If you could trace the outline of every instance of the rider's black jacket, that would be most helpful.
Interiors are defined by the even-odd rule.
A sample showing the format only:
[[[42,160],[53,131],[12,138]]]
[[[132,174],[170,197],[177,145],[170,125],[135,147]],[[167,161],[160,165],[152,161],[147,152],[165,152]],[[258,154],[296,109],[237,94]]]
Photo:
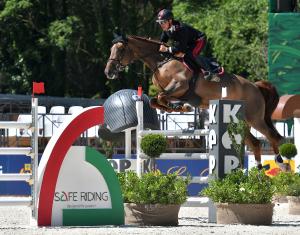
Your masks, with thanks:
[[[204,32],[199,31],[188,25],[180,22],[178,21],[173,20],[173,23],[171,27],[168,31],[163,31],[162,35],[161,33],[160,41],[166,43],[170,40],[172,40],[173,44],[171,48],[171,53],[183,52],[186,53],[192,51],[195,46],[196,40],[199,39],[204,38],[205,36]]]

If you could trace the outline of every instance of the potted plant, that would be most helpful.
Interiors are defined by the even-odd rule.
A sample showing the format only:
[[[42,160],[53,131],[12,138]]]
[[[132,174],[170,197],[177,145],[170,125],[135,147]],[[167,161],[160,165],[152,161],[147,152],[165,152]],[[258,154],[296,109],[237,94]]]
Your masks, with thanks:
[[[278,174],[273,177],[272,178],[273,185],[274,185],[276,189],[275,193],[273,197],[273,201],[275,202],[279,202],[284,203],[289,202],[287,201],[286,188],[287,186],[292,183],[293,179],[293,174],[290,172],[284,172],[280,171]]]
[[[273,209],[274,205],[271,202],[275,189],[269,177],[265,175],[264,170],[259,170],[256,168],[252,168],[247,175],[240,169],[236,170],[229,174],[223,179],[214,179],[209,182],[209,186],[203,190],[201,194],[210,198],[214,203],[216,207],[217,223],[224,224],[242,224],[265,225],[270,225],[272,222]]]
[[[276,188],[276,194],[283,196],[286,196],[287,199],[289,204],[289,214],[293,214],[298,215],[300,214],[300,176],[298,173],[288,172],[281,172],[272,179]]]
[[[292,143],[285,143],[281,145],[280,144],[279,151],[280,155],[282,156],[288,160],[287,163],[281,163],[281,170],[287,171],[291,171],[290,162],[290,160],[296,156],[297,154],[297,150],[296,146]]]
[[[163,135],[157,134],[150,134],[143,136],[141,140],[141,148],[144,153],[149,157],[150,157],[150,168],[151,170],[155,170],[155,158],[159,157],[161,154],[162,153],[166,151],[167,144],[167,140],[166,139]]]
[[[157,170],[144,174],[139,178],[135,172],[131,171],[118,174],[119,179],[125,204],[124,206],[125,210],[125,224],[146,225],[173,226],[178,225],[178,214],[181,204],[185,202],[187,198],[187,186],[189,183],[189,179],[179,177],[176,173],[170,174],[163,174]]]

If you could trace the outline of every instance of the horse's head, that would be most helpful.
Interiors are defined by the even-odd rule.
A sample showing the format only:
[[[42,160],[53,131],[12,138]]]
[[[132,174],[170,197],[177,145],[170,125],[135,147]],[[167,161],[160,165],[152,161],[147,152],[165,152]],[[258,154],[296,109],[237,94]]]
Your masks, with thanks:
[[[109,58],[105,69],[105,73],[108,79],[114,79],[118,77],[119,73],[119,72],[123,71],[128,64],[133,60],[134,56],[132,51],[129,47],[127,38],[124,37],[124,36],[120,36],[113,40],[113,45],[111,48],[111,53]]]

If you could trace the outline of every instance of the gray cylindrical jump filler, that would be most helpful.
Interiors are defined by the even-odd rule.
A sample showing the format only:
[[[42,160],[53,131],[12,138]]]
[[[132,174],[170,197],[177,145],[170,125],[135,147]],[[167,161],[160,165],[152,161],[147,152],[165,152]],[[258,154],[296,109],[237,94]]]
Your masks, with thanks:
[[[126,129],[136,127],[138,124],[138,119],[136,113],[136,107],[137,91],[130,89],[125,89],[117,92],[113,94],[105,101],[104,106],[105,116],[104,121],[105,125],[99,129],[99,137],[108,140],[119,140],[124,139],[125,135],[121,132]],[[149,98],[147,95],[143,94],[142,96],[143,104],[144,124],[144,128],[156,130],[160,129],[159,121],[156,110],[150,107]]]

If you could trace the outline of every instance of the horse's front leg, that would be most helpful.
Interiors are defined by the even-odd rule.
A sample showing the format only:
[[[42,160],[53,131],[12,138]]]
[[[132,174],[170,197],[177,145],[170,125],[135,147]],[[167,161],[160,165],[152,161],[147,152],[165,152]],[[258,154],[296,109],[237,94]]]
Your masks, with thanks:
[[[152,108],[161,110],[167,112],[174,112],[175,110],[170,107],[166,106],[164,106],[158,103],[158,98],[156,97],[152,98],[150,100],[150,105]]]
[[[181,102],[179,103],[171,103],[171,101],[179,101],[181,100],[177,98],[185,94],[189,87],[188,81],[176,81],[174,78],[168,85],[165,89],[165,91],[160,93],[157,98],[157,102],[161,105],[173,109],[173,111],[178,112],[189,112],[193,109],[192,108],[189,104]]]

